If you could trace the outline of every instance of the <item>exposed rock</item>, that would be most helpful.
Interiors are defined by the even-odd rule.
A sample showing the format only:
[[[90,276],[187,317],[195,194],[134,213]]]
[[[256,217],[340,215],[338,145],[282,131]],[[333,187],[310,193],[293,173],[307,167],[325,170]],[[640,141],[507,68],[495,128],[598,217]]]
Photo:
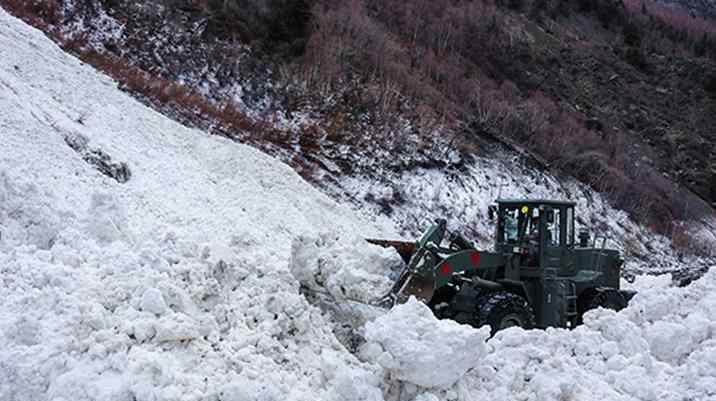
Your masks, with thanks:
[[[131,177],[131,172],[128,165],[124,162],[116,162],[112,160],[111,156],[100,149],[93,149],[88,146],[88,140],[84,137],[78,134],[65,136],[65,142],[83,158],[83,160],[93,166],[103,174],[114,179],[120,183],[127,183]]]

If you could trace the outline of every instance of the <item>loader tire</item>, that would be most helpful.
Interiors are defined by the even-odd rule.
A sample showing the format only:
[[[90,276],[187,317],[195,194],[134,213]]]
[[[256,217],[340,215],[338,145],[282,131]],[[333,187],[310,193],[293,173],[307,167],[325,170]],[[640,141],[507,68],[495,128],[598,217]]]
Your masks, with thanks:
[[[593,290],[580,296],[580,299],[578,303],[578,324],[583,324],[583,316],[587,311],[601,307],[606,309],[610,309],[618,312],[627,306],[627,301],[619,291],[611,289],[599,291]]]
[[[534,312],[528,301],[524,298],[516,294],[505,291],[495,291],[483,295],[477,298],[476,309],[476,327],[480,327],[484,325],[489,325],[491,329],[491,335],[494,335],[497,331],[511,327],[521,327],[525,329],[529,329],[535,327],[535,317]]]

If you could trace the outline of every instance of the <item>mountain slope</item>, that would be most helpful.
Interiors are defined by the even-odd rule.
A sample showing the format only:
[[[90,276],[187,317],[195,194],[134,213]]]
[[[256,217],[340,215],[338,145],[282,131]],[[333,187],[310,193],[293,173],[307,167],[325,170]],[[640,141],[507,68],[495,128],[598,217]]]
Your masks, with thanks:
[[[0,10],[0,232],[1,298],[0,400],[83,399],[129,400],[136,399],[202,399],[231,391],[231,400],[259,393],[266,397],[310,400],[331,398],[331,394],[381,395],[375,387],[362,389],[360,381],[341,389],[347,377],[377,381],[359,362],[342,348],[317,310],[309,307],[287,267],[293,237],[338,231],[377,235],[381,233],[312,188],[287,166],[250,147],[184,127],[151,110],[116,89],[116,83],[62,52],[40,32],[30,28]],[[66,143],[66,137],[127,164],[132,177],[124,184],[104,175]],[[334,376],[324,377],[329,365]]]
[[[542,191],[540,182],[569,182],[567,190],[547,186],[547,197],[588,200],[582,221],[592,230],[613,232],[606,209],[595,211],[603,200],[649,230],[620,230],[615,242],[647,244],[652,237],[675,246],[669,253],[707,256],[716,254],[714,215],[709,199],[712,183],[709,119],[715,109],[708,93],[711,41],[699,52],[693,45],[712,25],[703,20],[691,27],[681,14],[670,15],[650,1],[643,11],[640,3],[603,1],[570,3],[556,1],[434,3],[425,0],[412,5],[402,2],[329,2],[294,0],[202,3],[168,0],[156,9],[141,1],[64,0],[56,4],[7,1],[0,3],[42,30],[65,49],[117,79],[124,90],[172,118],[254,146],[288,163],[303,177],[332,196],[393,220],[406,235],[416,236],[434,216],[417,206],[433,202],[403,183],[425,174],[453,183],[452,190],[479,196],[475,203],[489,202],[461,183],[477,182],[493,196],[503,191],[477,171],[489,164],[491,176],[510,177],[499,183],[520,196]],[[440,210],[461,229],[485,236],[482,223],[472,207],[470,216],[457,215],[444,195]],[[272,36],[267,27],[281,27],[284,15],[293,15],[292,27],[314,23],[288,36]],[[638,257],[661,267],[673,264],[648,246]],[[265,53],[265,49],[304,43],[303,54]],[[573,177],[599,191],[573,191]],[[341,52],[325,37],[340,37]],[[644,66],[633,65],[631,56],[641,56]],[[422,188],[437,195],[439,186]],[[365,44],[382,42],[383,48]]]
[[[139,401],[242,400],[415,400],[534,399],[633,400],[657,397],[664,400],[705,399],[713,396],[716,319],[716,274],[713,270],[687,288],[673,288],[668,277],[639,279],[633,305],[620,313],[600,310],[587,315],[585,326],[572,330],[525,331],[511,328],[485,343],[488,332],[434,319],[424,305],[413,301],[389,312],[361,311],[373,323],[365,326],[362,347],[346,346],[336,333],[345,323],[309,304],[300,289],[303,272],[314,273],[336,297],[345,288],[367,298],[390,283],[386,276],[396,253],[366,245],[358,235],[394,235],[391,224],[368,221],[317,192],[286,165],[250,147],[187,128],[146,107],[117,89],[118,84],[64,53],[40,32],[0,10],[0,344],[0,399],[4,401],[65,400]],[[426,177],[414,176],[416,193]],[[466,353],[466,346],[474,347],[478,358]],[[437,375],[431,374],[436,365],[446,367]]]

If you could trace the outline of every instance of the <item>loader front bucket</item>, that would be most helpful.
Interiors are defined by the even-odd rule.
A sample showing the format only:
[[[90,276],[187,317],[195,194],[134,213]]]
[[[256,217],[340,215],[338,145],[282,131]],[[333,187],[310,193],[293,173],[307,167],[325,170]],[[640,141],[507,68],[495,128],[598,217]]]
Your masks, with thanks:
[[[434,294],[434,280],[431,278],[426,278],[410,272],[406,269],[401,274],[399,278],[388,293],[376,301],[374,304],[385,307],[391,307],[397,304],[405,302],[410,296],[414,296],[418,299],[426,303],[430,301]]]
[[[418,248],[419,244],[415,242],[384,240],[374,239],[367,239],[368,242],[377,245],[388,248],[394,248],[405,262],[406,266],[389,292],[372,303],[379,306],[387,307],[391,307],[399,303],[405,302],[410,296],[414,296],[419,299],[425,302],[429,302],[432,298],[434,293],[434,279],[429,277],[424,277],[411,272],[407,266]]]
[[[366,241],[372,244],[380,246],[386,248],[392,248],[396,250],[403,260],[407,263],[409,262],[416,248],[416,242],[400,241],[391,240],[371,239],[366,239]]]

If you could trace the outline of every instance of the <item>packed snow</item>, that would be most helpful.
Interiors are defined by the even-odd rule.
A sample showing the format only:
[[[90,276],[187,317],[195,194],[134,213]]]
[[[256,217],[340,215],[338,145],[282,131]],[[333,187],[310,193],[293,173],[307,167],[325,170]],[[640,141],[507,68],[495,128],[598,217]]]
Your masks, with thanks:
[[[145,107],[117,89],[116,83],[62,52],[39,32],[0,11],[0,258],[2,302],[0,308],[0,400],[113,400],[284,399],[380,399],[380,370],[358,360],[341,346],[321,314],[299,294],[299,284],[288,269],[292,242],[296,236],[320,236],[327,232],[349,232],[355,236],[390,236],[390,230],[371,226],[308,185],[287,166],[250,147],[186,128]],[[90,146],[127,163],[133,174],[124,185],[104,175],[66,143],[65,137],[83,135]]]
[[[487,341],[487,331],[435,319],[425,306],[413,300],[392,310],[362,313],[365,323],[355,331],[361,338],[355,349],[346,345],[337,332],[337,317],[310,303],[304,290],[324,291],[337,300],[368,300],[389,286],[397,260],[394,252],[360,242],[359,237],[396,237],[396,230],[386,222],[377,224],[320,194],[285,165],[252,148],[181,126],[118,91],[116,83],[62,52],[49,39],[0,10],[0,312],[0,401],[316,400],[425,401],[446,400],[716,400],[716,271],[712,270],[686,288],[673,287],[668,277],[639,277],[633,285],[640,292],[622,313],[600,310],[588,313],[585,324],[573,330],[506,330]],[[125,184],[106,176],[67,144],[67,136],[86,137],[89,146],[127,164],[133,174]]]
[[[459,380],[466,372],[479,364],[486,351],[485,343],[490,333],[489,327],[485,326],[479,330],[450,321],[439,322],[426,305],[411,297],[406,304],[395,306],[391,312],[366,323],[365,328],[365,337],[366,341],[361,350],[361,356],[365,359],[377,362],[397,379],[426,388],[444,388],[449,387]]]

